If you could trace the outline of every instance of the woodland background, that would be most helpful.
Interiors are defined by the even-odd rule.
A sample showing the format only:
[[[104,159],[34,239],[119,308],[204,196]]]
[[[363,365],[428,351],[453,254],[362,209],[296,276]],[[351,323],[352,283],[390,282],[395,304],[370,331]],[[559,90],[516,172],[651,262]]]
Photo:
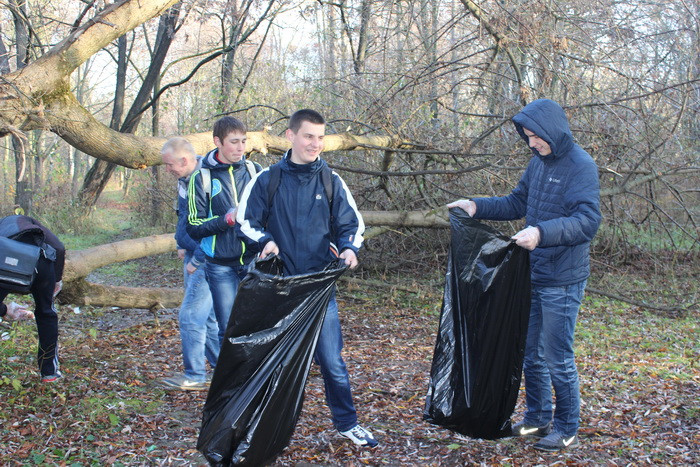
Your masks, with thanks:
[[[584,436],[592,451],[566,458],[572,463],[692,463],[697,461],[699,354],[697,328],[700,237],[700,3],[686,0],[429,1],[171,0],[0,0],[0,213],[9,214],[18,206],[56,231],[71,249],[71,275],[95,281],[67,286],[63,316],[65,365],[75,378],[62,390],[40,388],[31,377],[32,328],[9,327],[3,352],[28,356],[4,361],[0,388],[13,396],[2,408],[4,452],[22,463],[63,462],[192,463],[194,428],[198,417],[187,409],[204,401],[196,395],[166,395],[144,382],[162,376],[151,366],[127,375],[124,368],[139,369],[141,352],[168,368],[167,349],[179,345],[173,321],[142,323],[119,299],[154,292],[158,298],[137,306],[172,317],[181,266],[173,255],[175,181],[160,166],[159,148],[169,135],[185,135],[202,154],[213,147],[210,130],[217,117],[233,114],[249,125],[249,156],[264,165],[276,161],[286,144],[282,136],[291,112],[306,106],[322,111],[329,123],[325,158],[348,183],[370,227],[359,267],[342,296],[349,311],[351,367],[364,370],[357,383],[372,414],[372,426],[395,443],[373,457],[340,447],[328,430],[323,407],[310,407],[283,463],[407,463],[417,451],[421,463],[489,462],[544,463],[519,444],[477,445],[424,427],[406,434],[400,426],[420,426],[420,404],[431,354],[449,234],[445,227],[445,203],[461,197],[507,194],[515,185],[532,154],[509,121],[526,103],[538,98],[553,98],[565,108],[576,140],[595,158],[600,170],[603,223],[593,245],[593,271],[577,337],[589,394]],[[120,306],[122,310],[85,306],[86,298],[99,281],[112,288],[102,304]],[[379,335],[378,366],[365,358],[368,330],[381,328],[397,338]],[[109,259],[97,245],[126,240]],[[164,447],[155,442],[162,422],[173,440]],[[507,235],[521,229],[521,222],[493,224]],[[158,407],[164,402],[177,409],[166,417]],[[312,375],[310,392],[319,391],[317,377]],[[52,420],[34,415],[52,412]]]

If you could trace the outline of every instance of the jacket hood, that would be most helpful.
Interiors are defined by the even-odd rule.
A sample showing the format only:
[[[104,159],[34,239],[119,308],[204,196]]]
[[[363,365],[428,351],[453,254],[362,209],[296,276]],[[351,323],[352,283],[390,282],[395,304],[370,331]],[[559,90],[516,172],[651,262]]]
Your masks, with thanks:
[[[517,114],[512,119],[517,131],[524,140],[528,143],[528,137],[524,134],[523,127],[534,133],[548,143],[552,151],[553,157],[558,157],[569,152],[574,143],[573,137],[569,127],[568,120],[564,111],[558,103],[548,99],[538,99],[528,104]],[[533,154],[542,157],[536,149],[532,149]]]
[[[229,166],[233,166],[235,170],[243,165],[244,165],[246,159],[244,155],[240,161],[232,164],[219,161],[216,156],[218,152],[218,149],[213,149],[206,154],[202,160],[201,167],[211,169],[219,169],[226,168],[226,170]]]

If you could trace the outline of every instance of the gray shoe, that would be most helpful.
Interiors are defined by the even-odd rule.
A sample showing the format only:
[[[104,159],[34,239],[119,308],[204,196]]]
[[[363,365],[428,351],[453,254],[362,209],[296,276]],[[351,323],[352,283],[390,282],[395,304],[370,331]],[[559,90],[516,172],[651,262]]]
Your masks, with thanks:
[[[555,431],[554,431],[537,442],[534,446],[534,448],[542,451],[554,452],[578,446],[578,436],[575,434],[571,436],[565,436]]]
[[[163,378],[161,381],[163,385],[169,388],[192,391],[202,391],[208,389],[209,383],[206,381],[199,382],[188,379],[184,375],[180,374],[181,375],[175,375],[167,378]]]
[[[544,426],[539,427],[527,424],[523,420],[512,427],[512,436],[526,436],[533,437],[542,438],[546,436],[551,432],[552,428],[552,423],[550,422]]]

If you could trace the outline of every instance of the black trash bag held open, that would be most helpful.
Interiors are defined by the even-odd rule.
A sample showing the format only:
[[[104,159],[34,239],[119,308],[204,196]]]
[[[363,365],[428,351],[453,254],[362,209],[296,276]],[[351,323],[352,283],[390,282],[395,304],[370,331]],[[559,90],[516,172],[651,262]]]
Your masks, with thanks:
[[[469,217],[462,209],[450,209],[451,240],[440,321],[423,417],[426,421],[475,438],[495,439],[511,435],[510,417],[514,409],[519,391],[530,307],[530,272],[528,251],[514,244],[509,237],[501,235],[493,229]]]
[[[326,271],[301,275],[281,277],[281,260],[276,256],[256,263],[240,284],[204,408],[197,448],[212,465],[262,465],[273,460],[288,444],[301,411],[305,384],[327,307],[337,279],[347,269],[341,262],[332,263]]]

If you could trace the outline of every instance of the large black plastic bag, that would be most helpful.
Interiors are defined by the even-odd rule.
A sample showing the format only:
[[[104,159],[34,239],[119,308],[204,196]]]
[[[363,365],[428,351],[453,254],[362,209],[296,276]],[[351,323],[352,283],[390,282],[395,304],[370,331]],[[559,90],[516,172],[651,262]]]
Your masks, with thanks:
[[[286,277],[281,276],[281,259],[274,257],[257,263],[240,284],[204,408],[202,425],[199,436],[197,447],[212,465],[261,465],[274,459],[288,444],[301,411],[306,380],[329,300],[337,279],[346,269],[341,263],[335,263],[322,272]]]
[[[452,234],[446,277],[443,302],[424,413],[424,420],[475,438],[495,439],[511,435],[510,417],[515,406],[519,390],[530,306],[530,275],[528,251],[515,245],[510,238],[471,218],[461,208],[450,209],[450,219]]]

